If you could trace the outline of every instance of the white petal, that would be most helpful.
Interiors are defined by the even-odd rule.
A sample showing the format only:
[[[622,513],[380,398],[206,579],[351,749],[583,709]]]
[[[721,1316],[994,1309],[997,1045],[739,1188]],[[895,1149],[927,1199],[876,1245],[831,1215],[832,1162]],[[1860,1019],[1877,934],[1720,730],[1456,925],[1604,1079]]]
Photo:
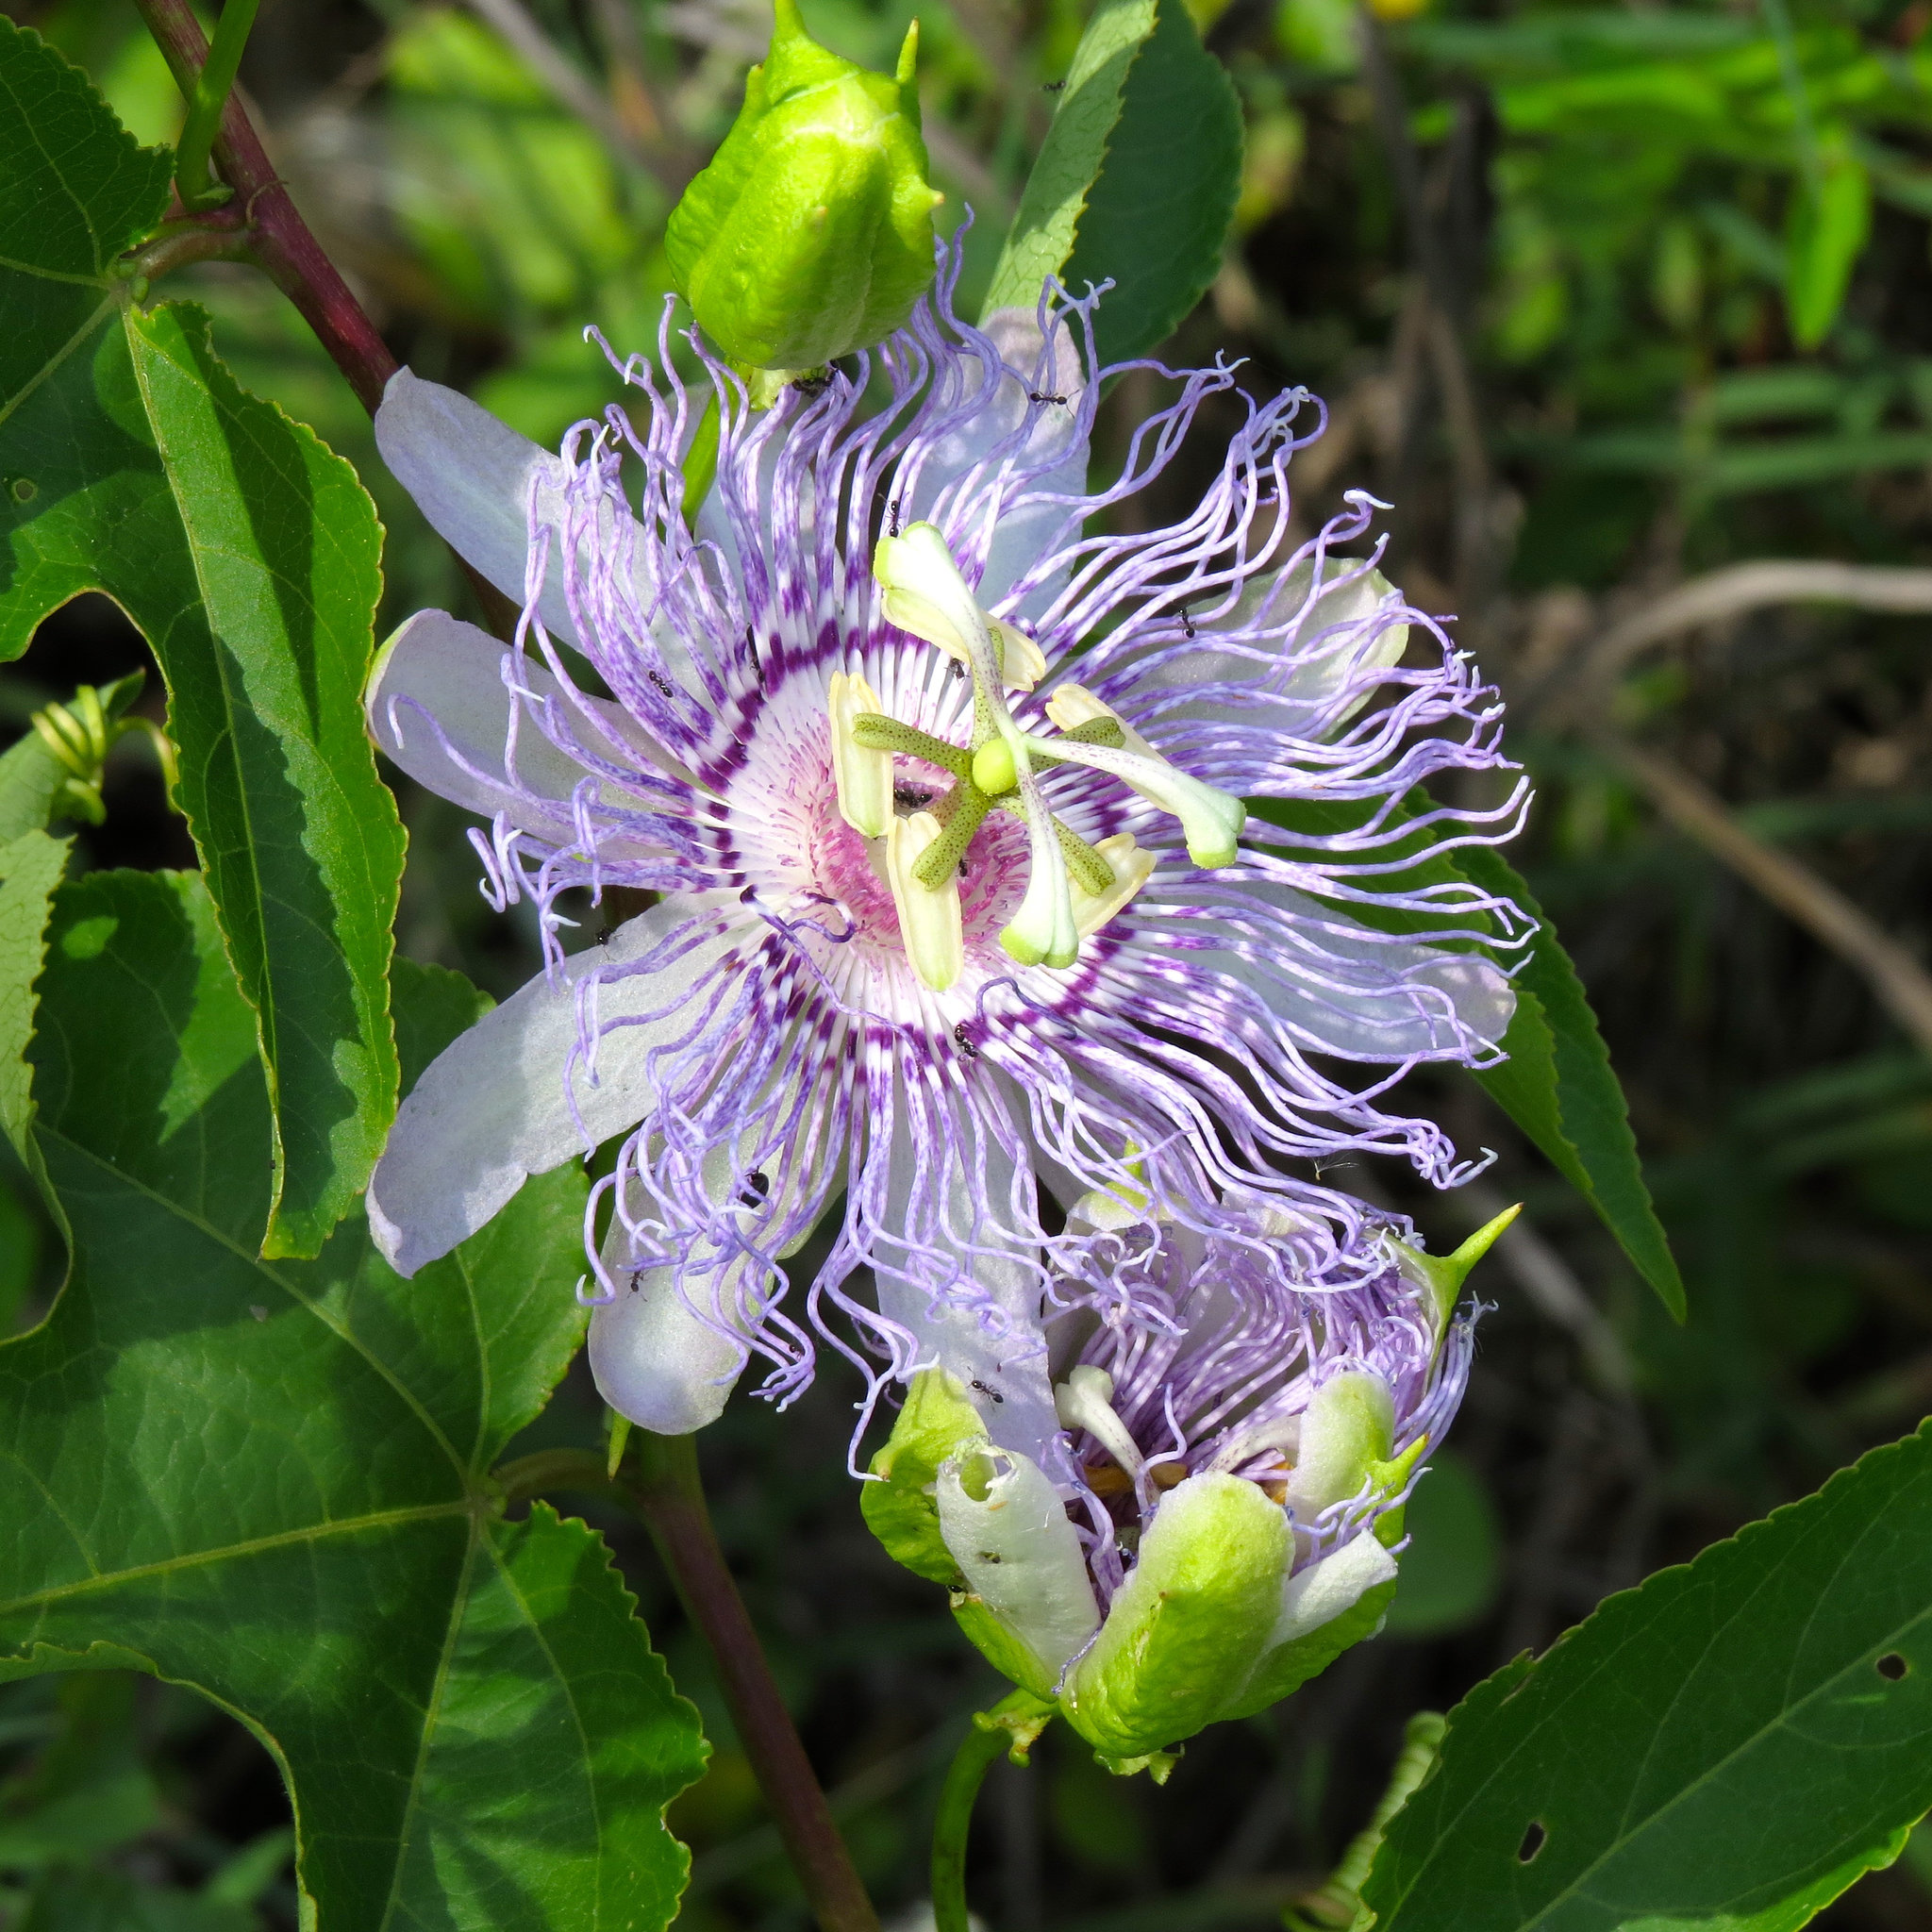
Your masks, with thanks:
[[[564,726],[590,754],[620,764],[666,762],[642,728],[615,702],[569,692],[543,666],[526,658],[512,666],[513,654],[490,634],[438,610],[412,616],[386,643],[373,667],[364,698],[368,727],[377,745],[413,778],[443,797],[489,818],[506,810],[512,823],[555,839],[576,836],[569,800],[588,770],[544,736],[529,701],[518,700],[515,787],[506,775],[506,753],[513,695],[503,678],[507,666],[536,701],[554,700]],[[636,856],[647,847],[610,837],[603,847],[608,856]],[[608,803],[635,808],[636,801],[607,786],[599,793]],[[558,807],[548,811],[532,797]]]
[[[1080,494],[1086,488],[1088,440],[1076,424],[1085,384],[1074,334],[1063,320],[1056,324],[1050,372],[1042,373],[1043,338],[1032,309],[995,310],[981,325],[1005,362],[1006,371],[984,408],[941,438],[926,458],[908,502],[901,506],[902,524],[929,518],[941,498],[1018,429],[1029,409],[1029,392],[1065,395],[1067,402],[1041,407],[1023,450],[1000,464],[1053,462],[1051,471],[1022,487],[1025,493]],[[1068,513],[1065,506],[1031,505],[1002,514],[995,527],[976,594],[981,605],[991,608],[1033,564]],[[1032,590],[1007,616],[1035,620],[1058,592],[1058,581]],[[961,364],[969,383],[980,380],[975,358]],[[991,475],[965,491],[970,504],[992,478]],[[946,503],[944,523],[958,524],[956,502]]]
[[[1015,1170],[1012,1160],[989,1139],[986,1143],[984,1198],[976,1202],[977,1183],[959,1166],[949,1171],[938,1228],[921,1223],[914,1231],[928,1247],[941,1248],[950,1241],[961,1265],[1006,1318],[1001,1334],[993,1335],[966,1308],[930,1306],[925,1291],[882,1265],[874,1269],[879,1311],[912,1334],[918,1349],[912,1369],[943,1365],[965,1385],[994,1443],[1038,1461],[1047,1461],[1060,1429],[1050,1385],[1041,1316],[1039,1274],[997,1218],[997,1206],[1008,1199]],[[917,1150],[902,1087],[894,1094],[894,1134],[890,1158],[887,1226],[904,1229],[915,1202],[931,1196],[931,1176],[919,1177]],[[970,1238],[984,1251],[967,1257],[963,1243]],[[929,1150],[928,1159],[943,1158],[939,1150]]]
[[[1092,1635],[1101,1621],[1078,1539],[1058,1491],[1035,1461],[1025,1455],[978,1448],[949,1460],[938,1472],[937,1497],[941,1537],[974,1593],[1036,1654],[1049,1677],[1055,1676]]]
[[[422,380],[405,367],[391,377],[374,425],[383,460],[436,529],[476,571],[520,607],[525,599],[531,486],[536,481],[541,514],[561,523],[561,460],[513,430],[475,401],[445,386]],[[564,599],[560,563],[552,558],[540,611],[552,634],[575,644],[578,641]]]
[[[620,1274],[617,1300],[593,1311],[589,1331],[589,1359],[597,1390],[612,1408],[641,1427],[662,1435],[689,1434],[718,1419],[745,1367],[746,1352],[694,1313],[676,1291],[674,1268],[639,1270],[628,1279]]]
[[[1193,954],[1194,963],[1216,965],[1241,982],[1313,1049],[1355,1059],[1393,1061],[1417,1057],[1451,1057],[1501,1041],[1515,1008],[1515,995],[1508,980],[1491,959],[1374,934],[1340,910],[1270,879],[1244,878],[1241,890],[1306,926],[1308,950],[1284,948],[1273,955],[1250,937],[1248,953]]]
[[[1353,1607],[1364,1594],[1396,1576],[1398,1564],[1370,1530],[1364,1530],[1347,1544],[1290,1578],[1284,1586],[1281,1609],[1269,1640],[1269,1650],[1309,1634]]]
[[[665,1435],[689,1433],[717,1420],[749,1358],[746,1345],[774,1284],[757,1257],[700,1237],[682,1271],[670,1265],[636,1267],[625,1217],[613,1213],[603,1249],[604,1267],[619,1287],[616,1300],[594,1309],[588,1344],[593,1376],[606,1403],[639,1425]],[[714,1212],[756,1246],[781,1240],[786,1224],[794,1229],[775,1251],[780,1261],[803,1248],[832,1193],[844,1152],[824,1133],[787,1141],[775,1160],[771,1152],[773,1120],[786,1121],[795,1114],[800,1076],[793,1069],[785,1080],[767,1080],[745,1110],[761,1124],[739,1138],[735,1161],[728,1139],[706,1150],[703,1180]],[[631,1179],[631,1219],[650,1223],[662,1211]],[[746,1197],[743,1177],[762,1161],[776,1174],[761,1196]]]
[[[565,1074],[579,1028],[574,986],[599,964],[635,961],[699,913],[689,898],[672,897],[619,928],[607,946],[591,947],[567,960],[563,984],[554,987],[541,974],[464,1033],[431,1064],[404,1102],[369,1189],[368,1208],[376,1245],[406,1278],[484,1225],[533,1174],[541,1174],[643,1119],[653,1098],[642,1074],[647,1055],[662,1041],[680,1037],[691,1022],[675,1009],[681,996],[734,942],[729,933],[708,924],[664,972],[615,981],[601,990],[597,1010],[605,1021],[673,1008],[664,1019],[618,1027],[597,1042],[596,1085],[580,1070],[573,1080],[581,1130],[565,1097]]]
[[[1230,688],[1210,696],[1191,696],[1157,713],[1162,724],[1186,721],[1236,723],[1302,739],[1330,736],[1368,700],[1360,697],[1338,715],[1326,715],[1339,691],[1365,670],[1391,667],[1403,657],[1409,627],[1382,614],[1400,607],[1400,596],[1382,574],[1353,559],[1327,558],[1318,585],[1314,557],[1303,555],[1285,569],[1252,580],[1230,613],[1210,618],[1196,616],[1196,645],[1148,668],[1141,681],[1145,687],[1192,692],[1210,686]],[[1292,625],[1287,638],[1256,634]],[[1215,641],[1240,633],[1236,644]]]

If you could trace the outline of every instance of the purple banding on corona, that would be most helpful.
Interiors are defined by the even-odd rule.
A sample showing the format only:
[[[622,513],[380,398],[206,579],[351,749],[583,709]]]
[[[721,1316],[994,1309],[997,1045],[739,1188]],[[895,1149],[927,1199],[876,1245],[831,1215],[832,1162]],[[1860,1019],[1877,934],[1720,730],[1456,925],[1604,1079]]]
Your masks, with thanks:
[[[1138,1202],[1167,1241],[1231,1246],[1258,1281],[1320,1284],[1341,1337],[1389,1271],[1367,1249],[1363,1210],[1310,1176],[1335,1156],[1392,1153],[1444,1188],[1473,1173],[1435,1124],[1399,1109],[1393,1089],[1420,1062],[1493,1065],[1511,1008],[1507,967],[1533,929],[1515,906],[1462,882],[1428,882],[1429,858],[1513,833],[1527,795],[1516,777],[1489,808],[1436,806],[1407,819],[1414,789],[1451,772],[1503,772],[1500,700],[1436,625],[1381,582],[1367,495],[1305,539],[1290,521],[1290,460],[1322,427],[1306,391],[1255,401],[1226,364],[1186,373],[1133,362],[1177,388],[1134,433],[1119,480],[1091,496],[1078,481],[1094,416],[1092,307],[1048,283],[1037,312],[980,332],[953,314],[958,243],[904,331],[762,411],[693,335],[708,379],[693,389],[675,373],[668,304],[655,358],[616,361],[633,400],[575,428],[529,487],[525,609],[497,671],[509,697],[505,742],[481,747],[411,695],[372,703],[384,746],[489,822],[473,835],[490,904],[535,907],[549,986],[574,1008],[556,1073],[586,1147],[634,1122],[585,1219],[611,1210],[587,1297],[607,1306],[655,1270],[781,1402],[807,1386],[824,1336],[883,1387],[935,1359],[924,1310],[967,1323],[1042,1374],[1041,1307],[1074,1291],[1113,1307],[1111,1334],[1172,1341],[1155,1262],[1117,1266],[1133,1243],[1066,1234],[1040,1186],[1069,1206],[1095,1189]],[[991,615],[1033,635],[1049,667],[1038,690],[1010,701],[1022,729],[1050,735],[1044,704],[1062,681],[1086,686],[1177,768],[1252,805],[1237,864],[1198,870],[1174,819],[1101,770],[1064,763],[1038,776],[1052,812],[1091,845],[1124,831],[1158,860],[1147,885],[1060,970],[1017,967],[997,943],[1027,884],[1026,829],[996,812],[974,838],[959,876],[967,967],[944,993],[914,975],[874,852],[839,815],[826,708],[832,673],[862,675],[889,716],[961,745],[972,732],[973,683],[944,653],[886,624],[870,570],[877,538],[917,519],[935,523]],[[1086,533],[1169,469],[1207,404],[1239,419],[1212,484],[1180,524],[1124,536]],[[601,953],[565,952],[565,893],[662,895]],[[782,1264],[843,1191],[844,1211],[802,1310],[786,1313]],[[683,464],[715,398],[716,481],[693,517]],[[1229,1197],[1271,1200],[1295,1220],[1286,1240],[1254,1241]],[[950,779],[905,755],[894,772],[901,808],[917,808]],[[391,1255],[409,1234],[378,1170],[371,1212]],[[411,1136],[430,1137],[406,1105],[386,1169]]]

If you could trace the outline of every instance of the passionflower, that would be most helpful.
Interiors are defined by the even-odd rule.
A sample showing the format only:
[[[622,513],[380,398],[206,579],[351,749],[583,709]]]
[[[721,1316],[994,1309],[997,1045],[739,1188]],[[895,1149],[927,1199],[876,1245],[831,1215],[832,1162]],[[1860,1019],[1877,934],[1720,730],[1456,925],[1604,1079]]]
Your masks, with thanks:
[[[1406,1223],[1360,1209],[1343,1253],[1323,1273],[1284,1284],[1267,1251],[1302,1227],[1279,1208],[1257,1208],[1242,1237],[1154,1243],[1139,1238],[1118,1267],[1141,1278],[1112,1298],[1061,1281],[1048,1303],[1057,1425],[1023,1448],[1010,1431],[996,1443],[945,1353],[916,1377],[861,1497],[868,1521],[895,1558],[948,1587],[965,1634],[1045,1712],[1060,1713],[1115,1770],[1163,1769],[1165,1752],[1210,1723],[1265,1709],[1377,1628],[1397,1582],[1404,1505],[1428,1451],[1447,1431],[1468,1379],[1474,1307],[1456,1307],[1467,1273],[1515,1214],[1512,1208],[1447,1257],[1427,1256]]]
[[[1118,480],[1086,491],[1095,407],[1090,296],[962,325],[951,310],[957,246],[905,331],[760,411],[715,360],[698,396],[674,372],[668,308],[657,356],[621,365],[635,398],[543,453],[455,392],[399,373],[376,420],[383,456],[442,535],[524,608],[513,645],[428,610],[389,641],[367,688],[370,729],[406,772],[488,822],[474,834],[492,905],[533,902],[546,945],[544,972],[452,1044],[407,1097],[368,1195],[377,1242],[406,1275],[480,1227],[528,1176],[614,1140],[616,1158],[592,1190],[591,1360],[608,1400],[646,1427],[684,1431],[714,1417],[753,1353],[781,1400],[810,1379],[818,1333],[904,1382],[944,1338],[1001,1432],[1052,1424],[1039,1316],[1054,1252],[1070,1238],[1037,1179],[1120,1224],[1204,1238],[1224,1227],[1228,1188],[1303,1206],[1321,1191],[1289,1166],[1358,1149],[1404,1153],[1439,1185],[1465,1172],[1435,1125],[1389,1109],[1389,1089],[1418,1061],[1493,1059],[1513,1000],[1489,947],[1524,933],[1514,908],[1413,869],[1444,844],[1507,836],[1522,802],[1402,816],[1413,789],[1440,772],[1501,767],[1496,694],[1376,574],[1366,496],[1306,540],[1288,516],[1288,460],[1320,414],[1303,391],[1255,402],[1224,366],[1192,372],[1133,436]],[[1096,533],[1171,467],[1208,404],[1235,429],[1198,504],[1171,527]],[[782,1265],[842,1192],[843,1213],[801,1311],[785,1308]],[[567,954],[560,934],[612,891],[658,896],[599,942]],[[710,393],[720,408],[715,484],[690,503],[680,465]]]

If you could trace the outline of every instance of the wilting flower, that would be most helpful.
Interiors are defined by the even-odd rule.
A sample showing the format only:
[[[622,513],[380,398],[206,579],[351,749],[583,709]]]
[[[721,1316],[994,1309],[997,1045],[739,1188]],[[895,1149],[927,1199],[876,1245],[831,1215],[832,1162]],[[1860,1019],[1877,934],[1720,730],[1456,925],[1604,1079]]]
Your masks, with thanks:
[[[1117,1770],[1134,1770],[1209,1723],[1265,1709],[1378,1626],[1397,1578],[1403,1507],[1428,1448],[1441,1441],[1467,1383],[1474,1309],[1454,1310],[1464,1277],[1516,1211],[1498,1218],[1450,1257],[1429,1257],[1407,1241],[1407,1224],[1361,1216],[1354,1243],[1326,1274],[1284,1287],[1265,1250],[1292,1228],[1279,1209],[1260,1208],[1244,1238],[1141,1244],[1123,1268],[1143,1277],[1116,1298],[1060,1283],[1049,1329],[1058,1428],[996,1445],[944,1356],[916,1380],[863,1495],[866,1515],[889,1550],[914,1571],[950,1585],[959,1624],[999,1669],[1069,1721]]]
[[[1366,497],[1305,541],[1288,519],[1287,467],[1310,404],[1302,391],[1255,403],[1224,366],[1192,373],[1134,436],[1120,480],[1089,496],[1091,300],[961,325],[949,308],[957,253],[908,325],[877,352],[755,413],[728,370],[708,365],[722,411],[715,486],[696,509],[678,468],[700,411],[668,355],[623,365],[641,400],[543,454],[456,393],[399,374],[376,422],[383,455],[441,532],[525,609],[512,648],[438,611],[416,616],[388,644],[368,689],[371,730],[410,774],[490,821],[476,841],[492,903],[535,902],[546,943],[545,972],[447,1049],[406,1101],[369,1194],[377,1241],[406,1274],[483,1224],[529,1174],[624,1136],[591,1210],[611,1209],[595,1273],[591,1359],[607,1399],[648,1427],[683,1431],[712,1418],[754,1351],[781,1398],[810,1378],[811,1330],[781,1307],[781,1268],[842,1189],[845,1211],[804,1312],[829,1338],[840,1311],[888,1362],[874,1390],[931,1361],[942,1334],[1000,1433],[1053,1421],[1038,1331],[1050,1256],[1071,1240],[1041,1208],[1035,1176],[1102,1220],[1204,1238],[1226,1226],[1229,1188],[1304,1206],[1335,1199],[1281,1165],[1357,1150],[1404,1152],[1439,1186],[1464,1173],[1435,1125],[1388,1109],[1388,1090],[1416,1062],[1492,1060],[1513,1000],[1484,942],[1521,942],[1515,908],[1409,868],[1450,843],[1507,836],[1521,804],[1401,816],[1413,789],[1441,772],[1501,767],[1496,696],[1374,570]],[[1086,531],[1167,469],[1208,400],[1237,425],[1207,493],[1178,525],[1121,536]],[[601,944],[563,954],[568,892],[662,894]],[[1296,1267],[1343,1266],[1326,1218],[1303,1221]],[[858,1265],[872,1268],[875,1304],[843,1286]]]

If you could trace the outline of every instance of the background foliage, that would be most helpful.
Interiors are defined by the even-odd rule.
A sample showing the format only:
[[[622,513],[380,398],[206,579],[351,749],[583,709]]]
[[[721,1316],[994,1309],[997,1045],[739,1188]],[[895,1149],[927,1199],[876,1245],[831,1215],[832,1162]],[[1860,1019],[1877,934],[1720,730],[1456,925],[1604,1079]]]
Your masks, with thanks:
[[[1494,1173],[1456,1198],[1413,1199],[1392,1168],[1339,1174],[1415,1212],[1440,1245],[1519,1196],[1530,1208],[1487,1274],[1496,1302],[1454,1445],[1421,1490],[1391,1627],[1276,1711],[1198,1740],[1158,1796],[1047,1736],[1031,1773],[996,1772],[978,1837],[984,1909],[1005,1928],[1265,1925],[1320,1880],[1372,1806],[1412,1709],[1439,1707],[1660,1566],[1686,1559],[1918,1423],[1932,1399],[1932,1065],[1875,981],[1746,880],[1735,841],[1847,898],[1922,958],[1932,813],[1932,710],[1920,619],[1824,603],[1765,603],[1632,649],[1592,685],[1575,675],[1588,648],[1686,578],[1757,558],[1932,565],[1932,12],[1918,0],[1627,8],[1442,0],[1364,45],[1343,0],[1232,0],[1193,13],[1245,122],[1234,241],[1165,358],[1247,354],[1254,383],[1307,382],[1331,408],[1329,435],[1296,463],[1305,526],[1358,486],[1396,503],[1393,574],[1424,608],[1447,611],[1509,694],[1541,801],[1521,860],[1600,1013],[1690,1301],[1675,1327],[1579,1197],[1467,1082],[1433,1095],[1460,1139],[1499,1150]],[[280,172],[401,356],[546,441],[613,392],[585,322],[628,347],[656,334],[664,214],[727,122],[768,21],[751,0],[269,1],[242,75]],[[110,1671],[31,1679],[0,1691],[0,1913],[25,1928],[293,1926],[287,1798],[262,1738],[290,1729],[271,1642],[255,1690],[180,1657],[160,1683]],[[925,1822],[962,1717],[994,1693],[932,1593],[892,1569],[860,1525],[841,1457],[853,1391],[831,1367],[788,1418],[740,1403],[704,1441],[723,1535],[870,1881],[890,1912],[921,1897]],[[922,9],[922,79],[937,182],[974,209],[965,305],[983,291],[1083,24],[1073,0],[960,0]],[[378,630],[426,602],[467,610],[468,588],[375,459],[362,410],[282,299],[254,272],[211,264],[171,275],[239,379],[348,458],[387,529]],[[196,862],[139,740],[110,762],[105,825],[80,825],[54,930],[74,1000],[152,923],[125,967],[193,1003],[211,915],[184,883],[97,874]],[[803,1915],[700,1656],[636,1526],[599,1498],[564,1498],[601,1528],[715,1750],[672,1820],[695,1853],[687,1924],[791,1927]],[[168,1111],[166,1201],[192,1193],[209,1135],[272,1132],[250,1042],[275,989],[250,986],[255,1009],[219,996],[160,1093],[115,1091],[111,1060],[61,1062],[76,1174],[142,1107]],[[459,813],[408,788],[400,953],[508,992],[535,966],[534,934],[481,906]],[[179,96],[125,0],[9,7],[87,70],[140,140],[171,138]],[[111,603],[87,596],[54,612],[0,683],[4,722],[152,661]],[[368,1153],[353,1133],[396,1070],[352,1068],[341,1136],[288,1154],[286,1255],[311,1255]],[[42,1315],[64,1267],[62,1241],[20,1174],[0,1196],[0,1307],[18,1328]],[[305,444],[276,473],[340,494],[344,555],[300,622],[354,628],[377,592],[356,479]],[[502,1567],[586,1564],[591,1596],[620,1605],[619,1584],[543,1510],[468,1535]],[[1932,1926],[1911,1846],[1828,1910],[1844,1929]],[[841,53],[887,66],[912,7],[817,0],[808,23]],[[210,1322],[167,1346],[245,1349],[276,1291],[209,1272]],[[0,947],[58,874],[58,840],[1,853]],[[510,1454],[598,1441],[600,1416],[578,1369]],[[166,569],[145,546],[105,586],[139,621],[194,551],[177,518]],[[1207,128],[1227,98],[1220,75],[1180,54],[1158,113]],[[1875,1457],[1805,1509],[1869,1507],[1924,1442]],[[339,1292],[352,1224],[318,1257],[245,1266]],[[596,1764],[643,1809],[697,1768]],[[461,994],[412,975],[418,1058]],[[196,325],[173,308],[126,356],[193,356]],[[1138,372],[1109,400],[1101,460],[1158,390]],[[130,1219],[93,1266],[138,1272],[156,1230]],[[1574,1638],[1531,1680],[1554,1701],[1595,1654]],[[379,961],[379,918],[358,945],[364,984],[320,989],[355,1019]],[[434,1502],[458,1522],[487,1460],[457,1458]],[[468,1598],[431,1566],[408,1572],[456,1629]],[[394,835],[350,777],[342,819],[376,843]],[[1469,1849],[1540,1876],[1563,1845]],[[38,1349],[89,1316],[84,1274]],[[1686,810],[1676,780],[1715,807],[1730,845]],[[0,1069],[16,1064],[21,1017],[0,1011]],[[264,1492],[281,1532],[302,1533],[297,1502]],[[289,1041],[289,1080],[334,1078]],[[471,1898],[510,1924],[481,1861]],[[192,1368],[133,1351],[159,1386]],[[1761,1531],[1706,1560],[1757,1561]],[[35,237],[13,235],[0,254],[31,271]],[[155,181],[110,184],[123,218]],[[248,665],[274,691],[274,635]],[[84,581],[51,582],[35,621]]]

